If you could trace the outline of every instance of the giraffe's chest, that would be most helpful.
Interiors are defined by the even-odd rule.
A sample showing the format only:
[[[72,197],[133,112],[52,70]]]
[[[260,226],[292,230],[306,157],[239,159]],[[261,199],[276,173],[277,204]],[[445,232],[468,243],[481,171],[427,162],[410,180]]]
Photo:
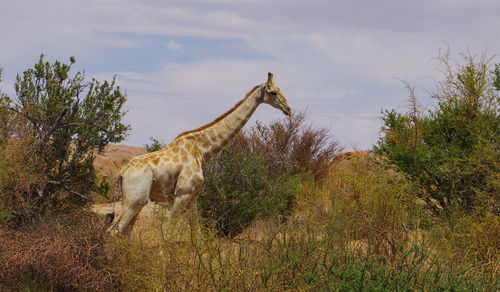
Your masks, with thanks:
[[[176,183],[178,175],[176,173],[174,167],[166,167],[159,169],[153,169],[153,180],[150,192],[150,199],[155,202],[161,201],[162,202],[168,202],[173,201]]]

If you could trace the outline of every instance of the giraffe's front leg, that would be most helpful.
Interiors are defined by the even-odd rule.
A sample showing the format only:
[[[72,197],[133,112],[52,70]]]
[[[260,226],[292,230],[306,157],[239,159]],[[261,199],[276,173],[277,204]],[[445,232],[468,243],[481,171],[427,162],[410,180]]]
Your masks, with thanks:
[[[189,206],[191,207],[191,212],[189,212],[190,222],[198,226],[198,221],[197,198],[203,187],[204,183],[204,179],[202,175],[195,175],[193,178],[187,179],[183,177],[179,177],[176,188],[175,193],[175,200],[172,208],[169,215],[169,223],[177,216],[178,212],[184,210]]]

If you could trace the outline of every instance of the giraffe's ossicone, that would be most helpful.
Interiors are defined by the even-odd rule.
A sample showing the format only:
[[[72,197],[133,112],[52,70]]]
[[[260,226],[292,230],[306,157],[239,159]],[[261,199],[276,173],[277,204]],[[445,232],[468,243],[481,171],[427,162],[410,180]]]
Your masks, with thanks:
[[[291,110],[285,98],[278,87],[274,85],[272,73],[268,73],[268,81],[254,87],[244,98],[228,111],[212,122],[197,129],[182,133],[163,149],[135,157],[120,171],[117,182],[122,193],[122,212],[114,221],[109,229],[110,232],[115,232],[122,234],[130,231],[142,207],[147,204],[148,200],[165,202],[172,194],[175,199],[169,215],[169,222],[181,210],[189,206],[191,207],[191,215],[197,221],[197,198],[203,187],[205,180],[202,167],[234,137],[246,123],[260,104],[266,103],[280,110],[286,115],[291,115]]]

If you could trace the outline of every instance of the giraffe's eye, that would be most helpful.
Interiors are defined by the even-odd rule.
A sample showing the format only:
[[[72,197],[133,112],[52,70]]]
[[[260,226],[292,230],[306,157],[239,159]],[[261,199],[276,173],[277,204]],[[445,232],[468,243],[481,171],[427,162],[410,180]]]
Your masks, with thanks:
[[[270,94],[272,95],[276,95],[276,91],[271,91]]]

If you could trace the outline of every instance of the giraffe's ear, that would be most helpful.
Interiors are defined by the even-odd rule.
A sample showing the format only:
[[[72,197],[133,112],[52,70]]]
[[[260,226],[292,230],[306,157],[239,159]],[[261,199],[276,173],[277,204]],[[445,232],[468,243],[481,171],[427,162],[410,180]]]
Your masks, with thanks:
[[[268,78],[267,83],[269,84],[273,84],[273,75],[270,71],[268,74]]]

